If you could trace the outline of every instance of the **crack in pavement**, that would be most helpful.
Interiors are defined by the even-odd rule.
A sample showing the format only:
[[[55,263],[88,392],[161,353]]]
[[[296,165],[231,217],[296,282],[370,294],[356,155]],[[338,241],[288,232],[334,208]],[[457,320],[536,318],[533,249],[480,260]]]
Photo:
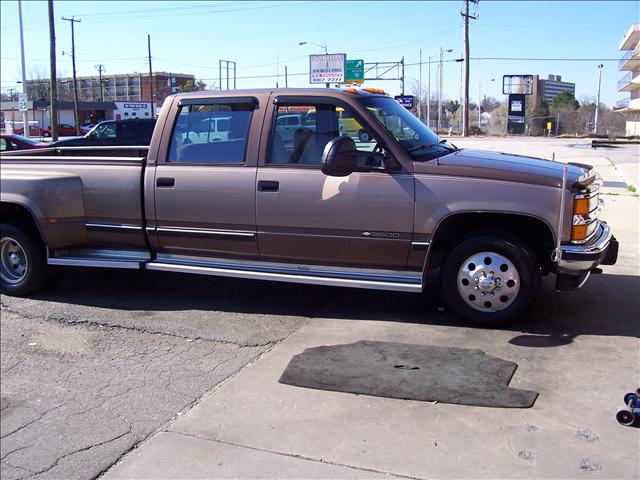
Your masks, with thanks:
[[[5,304],[2,304],[2,309],[23,319],[32,320],[41,320],[64,325],[86,325],[113,330],[121,329],[138,333],[156,334],[193,341],[202,341],[237,346],[241,348],[247,347],[251,348],[260,347],[267,347],[283,340],[288,337],[282,337],[272,341],[256,343],[242,343],[221,339],[210,339],[199,336],[186,336],[175,333],[124,325],[114,325],[103,322],[95,321],[87,319],[74,319],[76,320],[62,318],[56,315],[29,315],[23,312],[13,309]]]
[[[53,465],[48,468],[35,472],[31,475],[24,478],[29,478],[46,473],[50,471],[56,467],[62,460],[72,455],[74,455],[115,441],[127,435],[134,435],[130,430],[129,431],[108,440],[95,444],[93,444],[87,447],[75,450],[64,455],[58,458]]]
[[[168,432],[171,433],[206,441],[213,442],[249,450],[277,455],[292,458],[319,463],[335,466],[347,468],[354,470],[384,475],[393,476],[410,480],[423,480],[423,478],[381,470],[374,469],[365,467],[361,467],[348,464],[309,457],[302,455],[282,452],[239,444],[218,439],[214,440],[194,434],[190,434],[182,432],[172,431]]]

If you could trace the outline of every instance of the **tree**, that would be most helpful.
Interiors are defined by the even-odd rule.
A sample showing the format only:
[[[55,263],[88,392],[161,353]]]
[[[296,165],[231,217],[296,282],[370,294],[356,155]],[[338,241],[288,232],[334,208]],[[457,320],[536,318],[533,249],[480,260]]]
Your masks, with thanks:
[[[179,87],[179,91],[182,93],[206,90],[207,88],[207,84],[200,80],[189,80]]]
[[[564,91],[554,96],[552,102],[552,108],[561,108],[566,107],[573,108],[573,110],[577,110],[580,106],[580,104],[575,98],[573,92],[569,91]]]
[[[481,107],[481,111],[484,112],[490,113],[491,112],[497,107],[501,104],[501,102],[495,98],[490,96],[485,96],[482,100],[480,105]]]

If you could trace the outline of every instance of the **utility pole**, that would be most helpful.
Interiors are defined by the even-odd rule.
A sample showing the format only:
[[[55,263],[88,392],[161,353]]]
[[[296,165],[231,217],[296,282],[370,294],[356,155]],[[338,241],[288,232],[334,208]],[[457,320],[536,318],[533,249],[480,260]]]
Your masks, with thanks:
[[[153,83],[152,64],[151,57],[150,36],[148,33],[148,58],[149,68],[150,90],[151,113],[151,118],[154,118],[154,104]]]
[[[103,64],[99,64],[95,66],[99,73],[99,79],[100,97],[100,101],[103,102],[104,101],[103,86],[102,74],[105,70]]]
[[[288,88],[288,69],[286,64],[285,67],[285,88]]]
[[[427,127],[431,128],[430,127],[430,110],[431,90],[431,83],[430,81],[431,77],[430,73],[431,73],[430,67],[431,63],[431,56],[429,56],[428,61],[428,77],[427,98]]]
[[[22,90],[22,94],[26,95],[27,93],[26,75],[25,62],[24,41],[23,28],[22,15],[21,0],[18,1],[19,17],[20,43],[21,49]],[[23,129],[24,136],[28,137],[30,133],[28,122],[28,111],[22,111],[24,131]]]
[[[401,60],[402,75],[401,84],[401,95],[404,96],[405,78],[405,73],[404,66],[405,68],[404,61],[404,55]]]
[[[595,110],[595,114],[593,132],[595,134],[597,134],[598,128],[598,117],[600,100],[601,82],[601,76],[603,65],[604,64],[600,64],[597,66],[599,71],[598,76],[598,83],[597,98]]]
[[[443,50],[441,46],[440,51],[439,73],[438,86],[438,107],[437,124],[437,128],[436,133],[441,131],[441,122],[442,100],[442,79],[443,57]]]
[[[58,122],[57,89],[56,55],[55,46],[56,48],[55,30],[54,13],[53,0],[48,0],[49,31],[50,41],[50,121],[51,135],[52,141],[57,141],[58,137]]]
[[[464,19],[464,90],[463,113],[463,125],[462,136],[468,136],[469,120],[469,72],[470,68],[469,35],[469,19],[476,19],[476,17],[469,14],[469,6],[470,2],[477,3],[479,0],[464,0],[465,7],[465,11],[460,13]]]
[[[422,117],[421,113],[422,109],[422,49],[420,49],[419,54],[419,92],[418,113],[418,117],[422,122]]]
[[[62,20],[69,21],[71,25],[72,41],[72,68],[73,74],[74,96],[74,118],[76,133],[77,136],[80,136],[79,117],[78,95],[77,88],[76,70],[75,57],[75,46],[74,27],[74,23],[78,22],[79,24],[82,20],[76,20],[73,15],[70,19],[68,18],[62,17]]]

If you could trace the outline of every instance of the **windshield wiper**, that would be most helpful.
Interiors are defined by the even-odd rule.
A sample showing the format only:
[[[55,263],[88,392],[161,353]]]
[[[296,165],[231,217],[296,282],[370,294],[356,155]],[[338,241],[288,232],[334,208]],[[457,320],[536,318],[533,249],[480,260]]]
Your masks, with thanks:
[[[442,145],[448,141],[446,139],[442,139],[437,143],[426,144],[422,144],[412,147],[406,150],[410,153],[420,149],[436,147],[441,145],[451,151],[455,151],[457,148],[446,145]]]

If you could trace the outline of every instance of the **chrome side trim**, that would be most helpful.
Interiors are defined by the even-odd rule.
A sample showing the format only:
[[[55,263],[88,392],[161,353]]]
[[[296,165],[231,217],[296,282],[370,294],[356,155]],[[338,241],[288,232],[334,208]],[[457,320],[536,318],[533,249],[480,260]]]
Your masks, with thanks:
[[[422,283],[403,283],[384,281],[377,281],[361,279],[324,277],[312,275],[279,273],[253,270],[239,270],[226,268],[171,264],[156,261],[147,264],[146,268],[150,270],[158,270],[176,272],[202,274],[216,276],[251,279],[276,281],[296,283],[358,288],[403,291],[418,293],[422,291]]]
[[[420,250],[427,251],[429,247],[430,243],[431,242],[422,242],[412,241],[411,244],[411,248],[415,250]]]
[[[88,223],[85,224],[87,229],[98,230],[129,230],[142,231],[142,226],[135,225],[117,224]]]
[[[246,239],[251,238],[255,238],[256,234],[255,232],[239,231],[221,230],[196,229],[169,227],[157,227],[157,232],[160,233],[181,234],[192,235],[220,236],[229,237],[240,237]]]

